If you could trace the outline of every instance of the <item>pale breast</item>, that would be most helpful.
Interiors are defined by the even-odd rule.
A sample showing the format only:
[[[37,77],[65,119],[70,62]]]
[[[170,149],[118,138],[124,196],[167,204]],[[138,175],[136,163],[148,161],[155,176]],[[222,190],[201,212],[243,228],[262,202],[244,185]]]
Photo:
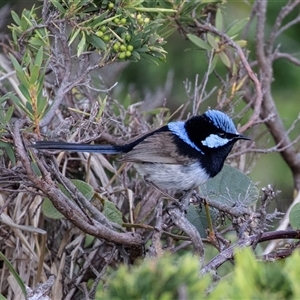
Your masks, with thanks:
[[[159,188],[163,190],[172,191],[184,191],[188,190],[193,189],[206,182],[209,176],[201,167],[198,161],[189,165],[171,164],[150,163],[136,164],[134,165],[137,170],[144,178],[153,183]]]

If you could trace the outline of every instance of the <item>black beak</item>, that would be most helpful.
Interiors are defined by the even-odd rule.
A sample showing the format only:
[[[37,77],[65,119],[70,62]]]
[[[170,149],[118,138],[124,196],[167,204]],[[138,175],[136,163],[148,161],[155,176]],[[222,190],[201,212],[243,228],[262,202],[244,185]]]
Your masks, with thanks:
[[[252,139],[244,135],[240,134],[239,135],[238,134],[236,138],[239,139],[246,140],[250,140]]]

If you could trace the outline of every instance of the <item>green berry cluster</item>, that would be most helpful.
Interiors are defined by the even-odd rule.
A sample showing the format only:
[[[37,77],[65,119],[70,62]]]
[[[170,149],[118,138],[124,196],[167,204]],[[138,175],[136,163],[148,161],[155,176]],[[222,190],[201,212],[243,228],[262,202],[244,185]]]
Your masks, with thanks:
[[[118,40],[113,46],[113,50],[118,53],[118,58],[121,59],[129,58],[132,54],[132,52],[134,48],[133,46],[129,44],[130,45],[121,44]]]
[[[138,23],[138,24],[143,25],[145,25],[149,23],[150,21],[151,20],[147,17],[144,17],[143,15],[139,13],[139,14],[136,15],[132,14],[131,13],[131,17],[136,18]]]
[[[158,41],[157,29],[160,25],[160,21],[151,20],[146,13],[136,12],[132,14],[132,10],[125,9],[120,0],[105,0],[97,2],[98,6],[89,5],[85,5],[82,10],[78,10],[80,5],[75,6],[77,10],[72,9],[72,14],[69,13],[70,23],[73,27],[70,37],[70,45],[75,41],[79,40],[77,48],[77,57],[83,53],[96,50],[100,53],[105,53],[104,57],[108,60],[113,60],[117,59],[121,60],[128,59],[132,61],[136,61],[140,59],[140,53],[148,54],[157,58],[164,57],[165,53]],[[86,0],[77,0],[85,3]],[[65,1],[63,0],[55,0],[58,1]]]
[[[96,33],[96,35],[99,37],[105,42],[109,42],[111,38],[111,34],[109,32],[107,28],[107,26],[103,25],[102,27],[101,25],[100,31],[99,29]]]

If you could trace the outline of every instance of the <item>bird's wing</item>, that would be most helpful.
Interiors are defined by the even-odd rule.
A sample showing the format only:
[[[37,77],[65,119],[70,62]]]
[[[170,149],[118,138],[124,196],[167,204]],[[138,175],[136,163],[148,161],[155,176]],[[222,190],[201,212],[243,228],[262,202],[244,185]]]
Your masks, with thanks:
[[[177,164],[186,164],[189,162],[189,158],[181,155],[177,152],[176,146],[174,143],[174,135],[170,132],[156,132],[149,136],[139,143],[131,150],[122,157],[122,161],[141,163],[145,162],[154,163]]]

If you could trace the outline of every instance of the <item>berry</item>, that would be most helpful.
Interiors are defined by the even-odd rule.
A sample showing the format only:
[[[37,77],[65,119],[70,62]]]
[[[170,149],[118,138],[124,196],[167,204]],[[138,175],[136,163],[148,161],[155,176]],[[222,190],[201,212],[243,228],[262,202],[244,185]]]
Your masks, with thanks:
[[[131,39],[131,35],[128,33],[125,34],[125,39],[126,41],[130,41]]]
[[[134,47],[132,45],[128,45],[127,48],[128,51],[133,51]]]
[[[114,51],[118,52],[119,51],[120,45],[116,43],[113,45],[113,47]]]
[[[120,48],[120,50],[123,52],[127,50],[125,49],[127,49],[125,45],[121,45]]]
[[[120,52],[119,55],[118,55],[120,59],[125,59],[126,55],[126,52]]]
[[[110,35],[104,35],[103,38],[104,41],[106,42],[110,41]]]
[[[126,51],[125,55],[127,56],[125,57],[130,57],[132,55],[131,51]]]
[[[102,37],[104,33],[102,33],[104,32],[100,30],[96,32],[96,34],[98,37]]]

